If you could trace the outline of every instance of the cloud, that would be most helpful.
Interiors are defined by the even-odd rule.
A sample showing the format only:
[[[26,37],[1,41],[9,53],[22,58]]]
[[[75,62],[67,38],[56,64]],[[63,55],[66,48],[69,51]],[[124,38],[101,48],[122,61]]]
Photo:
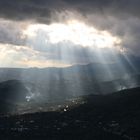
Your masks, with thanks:
[[[76,9],[80,12],[84,14],[83,15],[96,13],[104,15],[113,15],[121,18],[125,18],[124,16],[128,17],[129,16],[138,16],[139,18],[139,14],[140,10],[139,7],[140,1],[138,0],[107,0],[85,0],[74,0],[76,1],[70,0],[62,0],[65,1],[69,7],[74,8],[72,9]]]
[[[44,52],[40,52],[33,49],[27,46],[19,46],[8,44],[0,44],[0,66],[3,67],[67,67],[72,65],[69,62],[65,61],[62,59],[55,59],[54,56],[56,54],[52,54],[52,56],[50,56],[46,53]]]
[[[83,22],[89,26],[94,27],[100,31],[107,31],[114,36],[122,39],[120,46],[129,52],[135,55],[140,55],[140,38],[140,7],[139,9],[140,1],[138,0],[88,0],[26,0],[22,1],[16,0],[0,0],[0,39],[1,47],[0,51],[1,57],[0,56],[1,64],[4,59],[4,52],[7,64],[11,65],[10,59],[16,65],[17,61],[14,60],[19,59],[21,63],[17,64],[25,67],[27,63],[29,64],[40,65],[46,64],[46,66],[51,64],[56,62],[58,64],[64,65],[78,63],[85,63],[97,61],[97,55],[99,51],[95,49],[83,48],[78,44],[76,45],[71,42],[58,42],[55,44],[48,43],[47,47],[43,40],[46,40],[47,36],[38,35],[37,37],[41,39],[29,40],[23,35],[23,31],[30,25],[37,23],[42,23],[48,25],[55,23],[65,23],[69,20],[75,19],[79,21],[79,22]],[[113,58],[114,53],[115,51],[113,49],[113,55],[109,49],[108,53],[102,49],[103,55],[109,62],[109,57]],[[17,46],[21,49],[16,50]],[[5,53],[2,49],[6,49]],[[26,57],[25,61],[22,60]],[[9,47],[4,47],[8,45]],[[50,62],[49,64],[46,60]]]
[[[45,24],[49,24],[55,22],[63,22],[73,18],[76,19],[81,20],[91,25],[96,27],[101,30],[105,30],[110,31],[113,35],[121,37],[123,41],[122,43],[122,47],[126,47],[127,48],[134,53],[138,53],[139,47],[140,42],[139,41],[140,31],[139,33],[140,23],[140,7],[139,9],[140,1],[138,0],[93,0],[74,0],[76,1],[70,0],[35,0],[26,0],[22,1],[16,0],[11,1],[7,0],[1,0],[0,3],[0,16],[8,19],[22,21],[22,20],[29,21],[44,22]],[[9,35],[8,31],[1,31],[5,33],[6,38],[0,36],[0,41],[4,43],[4,38],[10,41],[11,42],[15,42],[21,39],[17,38],[18,39],[9,38],[8,39]],[[18,29],[12,29],[12,33],[16,33],[16,35],[13,36],[17,36],[17,30]],[[17,25],[14,27],[18,27]]]
[[[25,25],[24,25],[25,23],[18,22],[14,21],[7,20],[0,18],[0,43],[9,44],[20,45],[24,45],[25,40],[24,39],[23,37],[22,39],[22,30],[23,30]]]
[[[48,0],[39,0],[41,1],[35,0],[26,0],[22,1],[16,0],[8,1],[10,0],[1,0],[0,3],[0,15],[1,17],[13,20],[17,20],[21,21],[22,20],[28,20],[28,19],[40,21],[45,22],[50,22],[50,17],[52,12],[60,10],[62,7],[61,0],[54,0],[56,1]]]
[[[34,37],[34,32],[29,31],[26,37],[26,31],[30,25],[34,25],[32,23],[25,21],[23,22],[0,19],[1,24],[0,27],[1,32],[3,32],[0,36],[0,53],[1,57],[0,58],[0,62],[1,66],[6,67],[34,67],[32,66],[41,67],[49,67],[53,66],[58,67],[64,67],[76,64],[86,64],[92,62],[97,62],[97,56],[98,58],[96,47],[93,47],[92,51],[90,48],[84,47],[80,44],[75,44],[69,40],[70,41],[62,41],[55,43],[50,42],[45,40],[49,40],[49,32],[48,34],[49,25],[42,24],[40,24],[45,26],[43,26],[48,31],[42,30],[37,30],[37,31]],[[55,29],[52,30],[55,31]]]
[[[127,15],[137,16],[139,17],[140,10],[139,7],[140,1],[138,0],[93,0],[67,0],[38,0],[26,0],[22,1],[16,0],[8,1],[10,0],[1,0],[0,3],[0,13],[1,17],[2,17],[19,20],[32,18],[40,21],[41,19],[45,21],[49,20],[49,17],[52,15],[50,14],[57,11],[60,12],[67,10],[70,11],[74,10],[79,12],[83,14],[84,15],[96,13],[119,16],[125,18],[122,16]]]
[[[39,53],[33,50],[28,47],[24,46],[17,46],[9,44],[0,44],[0,63],[1,67],[23,67],[23,66],[19,64],[19,62],[30,59],[36,59],[38,54]]]
[[[82,14],[84,16],[85,20],[88,24],[93,25],[99,29],[100,30],[106,30],[110,32],[114,35],[119,37],[122,39],[122,43],[121,46],[129,51],[129,53],[133,53],[135,55],[140,55],[140,45],[139,47],[140,41],[139,39],[140,35],[140,7],[139,9],[140,1],[138,0],[93,0],[74,0],[76,1],[70,0],[64,0],[67,4],[70,7],[75,10]]]

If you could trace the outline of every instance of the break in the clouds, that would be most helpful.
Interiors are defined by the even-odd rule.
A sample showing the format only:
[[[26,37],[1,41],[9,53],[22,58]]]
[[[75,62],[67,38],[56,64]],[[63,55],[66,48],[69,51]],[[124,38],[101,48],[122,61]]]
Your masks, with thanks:
[[[62,67],[69,66],[75,64],[84,64],[92,62],[97,62],[102,59],[102,61],[113,62],[117,55],[123,51],[136,55],[140,56],[140,51],[139,47],[140,41],[139,39],[140,35],[140,17],[139,15],[140,11],[139,7],[140,1],[136,0],[75,0],[26,0],[22,1],[16,0],[8,1],[10,0],[1,0],[0,3],[0,65],[6,67],[31,67],[35,66],[38,67],[49,67],[53,66]]]

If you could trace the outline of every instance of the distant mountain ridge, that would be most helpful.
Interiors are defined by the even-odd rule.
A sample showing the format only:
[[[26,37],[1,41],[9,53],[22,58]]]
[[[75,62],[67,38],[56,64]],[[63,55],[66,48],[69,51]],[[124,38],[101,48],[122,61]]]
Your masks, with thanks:
[[[23,93],[23,95],[27,96],[26,100],[42,100],[40,101],[47,100],[64,100],[71,97],[75,97],[83,95],[88,95],[92,94],[97,95],[107,94],[125,89],[132,88],[140,86],[140,68],[139,59],[135,58],[132,59],[133,64],[128,62],[122,55],[118,61],[118,62],[110,64],[91,63],[86,65],[75,65],[70,67],[64,68],[0,68],[0,92],[3,97],[4,92],[9,93],[9,91],[5,91],[1,87],[9,89],[11,85],[12,90],[10,90],[11,94],[15,91],[17,95],[17,91]]]
[[[85,65],[75,65],[70,67],[64,68],[21,68],[0,68],[0,82],[14,79],[20,80],[31,81],[42,81],[47,78],[48,79],[49,78],[57,80],[58,79],[68,79],[77,78],[77,79],[79,78],[74,76],[85,77],[92,77],[99,81],[109,81],[117,79],[124,77],[128,75],[137,74],[140,72],[140,64],[138,60],[137,59],[132,61],[133,63],[133,65],[125,59],[120,57],[120,59],[121,63],[104,64],[98,63],[92,63]]]

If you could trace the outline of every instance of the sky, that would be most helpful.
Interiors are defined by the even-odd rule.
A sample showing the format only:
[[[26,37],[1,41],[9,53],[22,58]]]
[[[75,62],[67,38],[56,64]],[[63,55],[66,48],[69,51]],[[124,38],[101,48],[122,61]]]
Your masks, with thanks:
[[[139,47],[140,41],[140,7],[139,9],[140,1],[138,0],[22,0],[24,1],[16,0],[0,0],[0,67],[62,67],[67,67],[72,65],[81,64],[86,64],[95,62],[106,63],[113,63],[120,54],[131,54],[136,56],[140,56],[140,51]]]

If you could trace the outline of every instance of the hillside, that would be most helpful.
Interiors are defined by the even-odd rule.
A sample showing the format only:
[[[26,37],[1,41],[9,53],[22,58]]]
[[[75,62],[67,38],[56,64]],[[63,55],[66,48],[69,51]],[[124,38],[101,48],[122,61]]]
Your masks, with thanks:
[[[5,139],[9,139],[13,138],[20,139],[32,139],[36,140],[43,139],[49,139],[56,140],[63,139],[72,140],[70,139],[79,140],[91,140],[93,139],[98,140],[102,140],[106,139],[111,140],[129,140],[131,139],[136,140],[140,139],[140,101],[139,103],[140,95],[140,88],[135,88],[133,89],[125,90],[108,95],[97,95],[83,96],[82,98],[84,102],[81,104],[75,101],[72,107],[68,105],[67,101],[64,106],[57,111],[49,112],[39,112],[26,114],[22,115],[6,116],[1,116],[0,123],[0,136]]]

